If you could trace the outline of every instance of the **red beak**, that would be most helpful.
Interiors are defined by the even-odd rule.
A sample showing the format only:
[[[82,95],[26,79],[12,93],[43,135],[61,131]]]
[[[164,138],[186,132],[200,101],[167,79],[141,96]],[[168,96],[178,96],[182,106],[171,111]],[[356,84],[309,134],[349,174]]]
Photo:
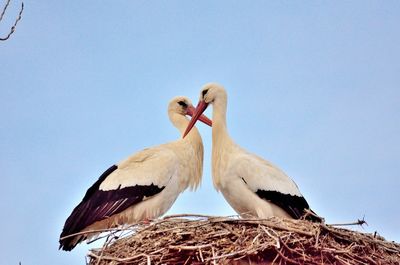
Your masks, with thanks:
[[[183,136],[183,138],[188,134],[198,120],[199,120],[210,126],[212,126],[212,122],[204,115],[202,115],[202,114],[208,106],[208,105],[204,100],[200,100],[193,114],[191,115],[192,117],[189,123]],[[206,122],[210,121],[209,122],[209,123]]]
[[[206,116],[202,114],[201,114],[198,119],[199,120],[209,126],[212,127],[212,121]],[[193,117],[196,110],[192,105],[187,107],[187,111],[186,114],[192,117]]]

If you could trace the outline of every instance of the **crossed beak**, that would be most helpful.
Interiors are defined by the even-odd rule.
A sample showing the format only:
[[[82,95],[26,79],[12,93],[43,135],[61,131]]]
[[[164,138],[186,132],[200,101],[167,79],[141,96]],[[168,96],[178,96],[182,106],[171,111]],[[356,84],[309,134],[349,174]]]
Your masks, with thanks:
[[[187,135],[194,126],[197,121],[198,120],[199,120],[208,125],[211,127],[212,125],[212,121],[202,114],[208,106],[208,105],[204,100],[200,100],[195,110],[193,106],[192,106],[188,108],[187,113],[188,115],[192,116],[192,117],[187,127],[183,136],[183,138]]]

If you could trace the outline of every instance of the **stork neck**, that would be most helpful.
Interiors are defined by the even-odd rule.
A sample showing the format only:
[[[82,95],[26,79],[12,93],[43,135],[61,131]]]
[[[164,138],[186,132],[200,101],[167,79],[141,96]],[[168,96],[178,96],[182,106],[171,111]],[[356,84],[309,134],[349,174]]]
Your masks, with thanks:
[[[220,181],[227,164],[227,158],[232,150],[233,142],[230,137],[227,129],[226,120],[226,115],[227,107],[226,100],[222,101],[214,101],[213,105],[212,146],[212,171],[214,187],[218,190],[220,189],[221,183]]]
[[[213,104],[213,117],[212,122],[213,120],[212,132],[213,146],[218,147],[225,141],[230,139],[228,132],[226,123],[227,101],[222,99],[217,100],[216,98],[216,100]]]
[[[187,134],[185,138],[182,138],[174,142],[176,150],[180,150],[176,153],[180,159],[185,173],[183,177],[179,180],[182,191],[189,186],[193,190],[197,188],[201,182],[202,173],[203,165],[203,147],[202,140],[197,128],[193,127],[191,131]],[[180,131],[181,135],[183,135],[190,121],[184,116],[180,114],[174,113],[169,116],[171,121],[176,128]]]
[[[172,123],[179,131],[181,135],[183,135],[189,123],[189,121],[186,117],[182,115],[177,113],[174,113],[169,115]],[[191,131],[188,134],[183,140],[188,141],[193,143],[198,141],[199,137],[201,140],[200,135],[196,127],[193,127]]]

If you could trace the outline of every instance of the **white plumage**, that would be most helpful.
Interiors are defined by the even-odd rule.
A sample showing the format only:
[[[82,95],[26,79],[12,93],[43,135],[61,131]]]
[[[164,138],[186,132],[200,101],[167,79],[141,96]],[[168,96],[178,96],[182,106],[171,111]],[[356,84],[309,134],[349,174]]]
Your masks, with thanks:
[[[60,237],[60,247],[64,250],[71,250],[80,242],[97,234],[93,233],[70,236],[76,233],[113,227],[118,225],[129,224],[158,217],[166,212],[172,205],[180,193],[187,188],[196,189],[201,181],[203,161],[203,143],[196,128],[186,138],[151,148],[145,149],[137,153],[106,170],[86,193],[82,201],[73,211],[66,221]],[[176,97],[170,101],[168,108],[168,114],[172,123],[182,134],[190,121],[184,115],[193,115],[194,108],[189,99],[185,97]],[[211,126],[211,121],[203,115],[200,120]]]
[[[200,95],[200,100],[192,119],[185,132],[185,134],[189,132],[199,116],[202,114],[209,104],[213,105],[212,152],[212,172],[214,185],[217,190],[221,191],[228,203],[241,215],[250,215],[262,218],[276,216],[290,218],[300,218],[309,206],[296,185],[283,171],[269,162],[255,155],[248,152],[236,144],[229,136],[226,124],[227,94],[224,88],[220,85],[213,83],[208,83],[202,89]],[[316,220],[319,218],[311,217]]]

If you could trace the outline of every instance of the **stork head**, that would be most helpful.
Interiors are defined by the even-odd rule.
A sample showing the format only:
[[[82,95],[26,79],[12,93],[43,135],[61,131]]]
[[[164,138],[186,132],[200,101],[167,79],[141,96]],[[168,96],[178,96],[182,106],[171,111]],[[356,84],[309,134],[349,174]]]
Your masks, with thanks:
[[[183,137],[184,137],[188,134],[204,111],[205,111],[209,104],[213,104],[216,101],[222,100],[225,101],[227,100],[227,94],[223,86],[216,83],[207,83],[207,84],[203,86],[200,92],[200,99],[197,106],[195,111],[189,124],[187,127]]]
[[[186,115],[193,116],[195,109],[190,100],[190,99],[184,96],[177,96],[172,99],[169,103],[168,108],[168,112],[171,113],[176,113],[184,116]],[[210,126],[212,126],[212,121],[204,115],[201,115],[198,119],[204,123]]]
[[[203,102],[208,105],[214,103],[215,100],[219,100],[224,99],[226,100],[227,96],[227,94],[223,86],[216,83],[207,83],[207,84],[203,86],[200,92],[200,96],[199,103]]]

